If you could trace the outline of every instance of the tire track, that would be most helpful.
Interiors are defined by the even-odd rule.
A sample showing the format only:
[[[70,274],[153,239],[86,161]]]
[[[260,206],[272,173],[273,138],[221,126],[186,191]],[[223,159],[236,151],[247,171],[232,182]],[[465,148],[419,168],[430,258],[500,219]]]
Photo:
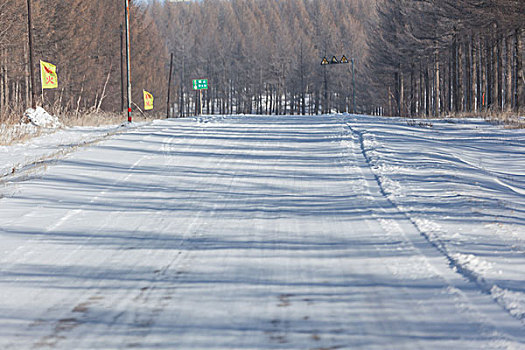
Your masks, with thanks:
[[[525,325],[525,314],[515,313],[511,304],[495,292],[501,291],[501,288],[485,279],[474,271],[463,264],[457,259],[457,255],[450,252],[444,242],[437,238],[431,236],[422,229],[418,224],[407,212],[402,210],[388,195],[386,191],[383,183],[378,175],[373,171],[372,160],[365,147],[364,136],[364,132],[359,131],[353,127],[347,121],[341,120],[358,140],[361,153],[373,176],[381,194],[389,204],[398,213],[404,217],[428,243],[444,257],[445,257],[451,270],[458,273],[465,278],[475,284],[482,293],[489,295],[494,302],[498,305],[510,316]]]

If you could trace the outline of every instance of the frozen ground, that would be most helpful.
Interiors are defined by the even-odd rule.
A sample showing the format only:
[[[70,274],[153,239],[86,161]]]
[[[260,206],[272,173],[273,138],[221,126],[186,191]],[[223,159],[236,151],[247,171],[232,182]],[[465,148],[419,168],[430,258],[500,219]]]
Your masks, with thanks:
[[[50,138],[37,139],[25,145],[0,148],[1,156],[11,162],[2,172],[0,218],[0,349],[114,349],[118,348],[177,349],[517,349],[525,349],[525,133],[521,130],[508,130],[476,120],[439,122],[427,127],[410,126],[402,119],[331,115],[319,117],[208,117],[160,121],[127,129],[86,132],[92,138],[85,140],[86,129],[64,130]],[[46,161],[32,166],[40,157]]]

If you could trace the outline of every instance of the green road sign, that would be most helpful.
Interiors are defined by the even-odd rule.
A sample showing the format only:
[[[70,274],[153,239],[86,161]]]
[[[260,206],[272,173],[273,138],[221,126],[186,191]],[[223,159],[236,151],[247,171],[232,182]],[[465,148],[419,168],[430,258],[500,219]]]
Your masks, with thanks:
[[[203,90],[208,89],[208,80],[206,79],[194,79],[193,82],[193,89],[196,90]]]

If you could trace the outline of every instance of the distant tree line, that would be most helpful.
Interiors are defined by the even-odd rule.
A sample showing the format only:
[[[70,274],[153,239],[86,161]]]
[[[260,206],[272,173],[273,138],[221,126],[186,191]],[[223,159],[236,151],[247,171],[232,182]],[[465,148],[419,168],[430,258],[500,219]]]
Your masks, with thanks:
[[[131,0],[131,75],[134,109],[142,105],[142,89],[151,92],[155,98],[155,111],[165,113],[170,53],[175,54],[171,88],[171,116],[193,115],[197,109],[199,94],[192,90],[192,79],[209,79],[209,89],[203,92],[203,113],[316,114],[354,110],[352,95],[356,95],[356,112],[411,116],[436,116],[454,113],[504,112],[523,113],[525,106],[524,69],[524,27],[525,1],[506,0],[209,0],[180,2],[157,0],[136,2]],[[35,89],[39,102],[55,113],[80,113],[99,110],[119,112],[124,105],[121,92],[125,76],[121,75],[122,55],[121,37],[124,18],[124,1],[83,0],[32,0],[33,8]],[[27,33],[27,0],[1,0],[0,5],[0,121],[11,115],[21,115],[29,105],[29,75]],[[58,69],[59,88],[41,93],[38,63],[40,59],[55,64]],[[322,57],[341,59],[342,54],[355,62],[356,90],[353,89],[351,64],[321,65]]]
[[[121,79],[121,26],[124,20],[124,1],[85,0],[51,0],[39,1],[31,0],[34,38],[34,56],[35,90],[39,105],[43,105],[55,113],[80,112],[91,110],[101,110],[119,112],[121,108],[121,81],[126,79]],[[0,121],[10,115],[21,115],[29,105],[29,93],[30,81],[29,77],[27,28],[27,0],[1,0],[0,5]],[[133,101],[142,101],[142,89],[152,90],[158,98],[165,97],[167,88],[165,66],[167,54],[154,22],[144,7],[139,6],[131,2],[132,73]],[[57,66],[59,86],[54,90],[45,90],[43,98],[41,93],[39,60],[47,61]]]
[[[378,2],[377,17],[370,25],[368,39],[370,54],[367,73],[371,79],[373,100],[380,102],[371,112],[379,112],[390,115],[421,116],[482,112],[523,111],[525,106],[524,76],[523,69],[524,49],[525,1],[498,0],[382,0]]]
[[[203,113],[315,114],[331,111],[349,111],[352,107],[352,86],[351,63],[321,67],[322,58],[335,56],[339,59],[345,54],[349,59],[355,58],[357,67],[363,65],[367,58],[364,21],[375,11],[375,3],[365,0],[294,0],[278,1],[248,0],[205,0],[190,2],[173,2],[155,1],[148,8],[166,42],[166,48],[175,55],[174,89],[172,99],[175,105],[174,115],[193,115],[198,95],[192,90],[191,79],[204,78],[209,79],[209,89],[205,91],[203,97]],[[358,107],[362,108],[365,95],[361,80],[357,78]]]

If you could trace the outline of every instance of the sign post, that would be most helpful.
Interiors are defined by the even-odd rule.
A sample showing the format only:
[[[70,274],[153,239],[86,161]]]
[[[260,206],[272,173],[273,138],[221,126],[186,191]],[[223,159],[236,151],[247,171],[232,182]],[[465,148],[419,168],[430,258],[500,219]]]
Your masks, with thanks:
[[[168,82],[167,101],[167,107],[166,118],[169,118],[170,116],[170,100],[171,82],[172,78],[173,62],[173,53],[171,53],[170,56],[170,65]]]
[[[336,56],[333,56],[331,60],[329,60],[325,57],[324,56],[321,62],[321,66],[325,66],[341,64],[347,64],[351,62],[352,66],[351,65],[352,77],[352,113],[356,114],[355,113],[356,109],[356,100],[355,83],[355,79],[354,58],[348,59],[344,54],[340,60],[338,60]],[[326,95],[327,87],[326,71],[325,72],[325,93]],[[327,97],[325,96],[325,100],[327,100]]]
[[[194,79],[192,83],[193,87],[193,90],[199,91],[199,92],[198,112],[197,110],[198,115],[202,114],[202,90],[207,90],[208,88],[208,79]]]
[[[356,112],[356,99],[355,82],[355,77],[354,62],[354,58],[351,59],[352,67],[352,78],[353,90],[352,88],[353,94],[353,108],[352,113],[355,114]]]

